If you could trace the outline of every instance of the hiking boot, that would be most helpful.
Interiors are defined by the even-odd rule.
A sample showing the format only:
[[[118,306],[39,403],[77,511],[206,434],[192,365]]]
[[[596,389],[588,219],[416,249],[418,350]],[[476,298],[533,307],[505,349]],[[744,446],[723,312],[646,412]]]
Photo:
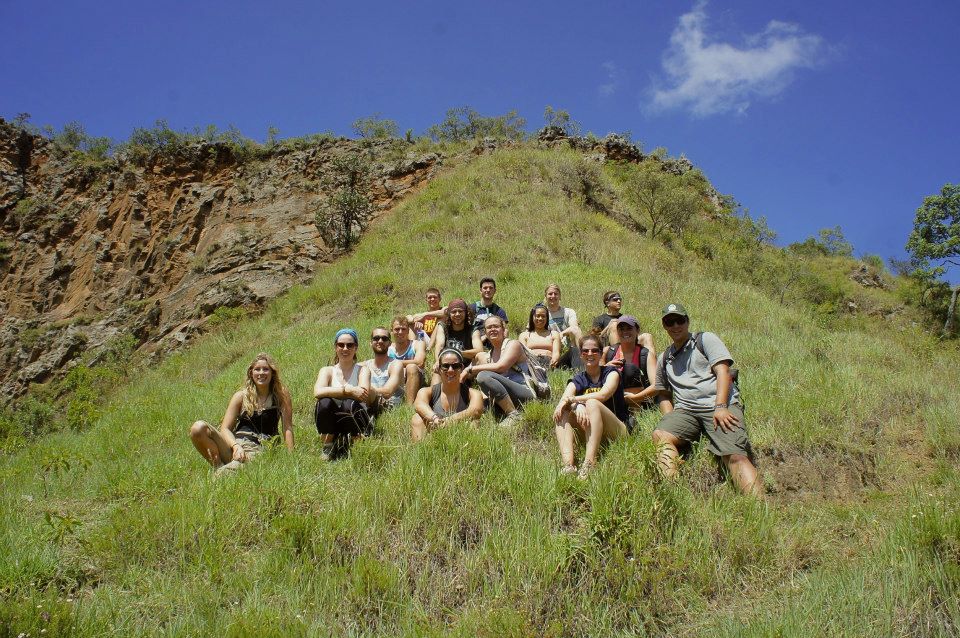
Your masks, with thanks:
[[[577,474],[577,467],[572,464],[570,465],[566,465],[561,468],[559,472],[561,476]]]
[[[593,463],[584,462],[581,466],[577,475],[578,479],[582,480],[586,480],[595,467]]]
[[[504,417],[498,424],[500,427],[507,428],[511,428],[517,425],[522,421],[523,417],[522,413],[517,408]]]

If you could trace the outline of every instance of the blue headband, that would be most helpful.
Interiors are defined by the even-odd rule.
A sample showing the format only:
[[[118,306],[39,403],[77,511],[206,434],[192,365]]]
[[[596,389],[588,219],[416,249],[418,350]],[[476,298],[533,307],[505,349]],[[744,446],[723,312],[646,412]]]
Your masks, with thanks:
[[[335,344],[341,335],[350,335],[354,339],[354,343],[358,344],[359,340],[358,335],[356,331],[350,328],[344,328],[337,331],[334,340]]]

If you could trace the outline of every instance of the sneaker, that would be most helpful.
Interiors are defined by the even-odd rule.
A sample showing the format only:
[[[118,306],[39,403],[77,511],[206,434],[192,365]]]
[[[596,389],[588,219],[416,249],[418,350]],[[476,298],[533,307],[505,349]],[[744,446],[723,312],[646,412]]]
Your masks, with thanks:
[[[584,462],[581,466],[577,475],[579,480],[586,480],[594,468],[594,464],[586,462]]]
[[[522,421],[523,417],[522,413],[517,408],[504,417],[498,424],[500,427],[507,428],[511,428],[517,425]]]
[[[570,464],[572,465],[567,465],[563,466],[560,470],[560,476],[568,475],[577,474],[577,466]]]
[[[319,458],[323,461],[329,461],[333,460],[334,445],[333,441],[328,443],[324,443],[322,451]]]

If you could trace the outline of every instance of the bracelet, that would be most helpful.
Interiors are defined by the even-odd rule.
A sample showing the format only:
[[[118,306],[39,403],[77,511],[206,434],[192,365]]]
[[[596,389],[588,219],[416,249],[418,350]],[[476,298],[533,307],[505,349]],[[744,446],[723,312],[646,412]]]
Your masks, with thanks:
[[[722,408],[726,409],[729,407],[729,403],[717,403],[719,404],[715,404],[714,408],[717,409]]]

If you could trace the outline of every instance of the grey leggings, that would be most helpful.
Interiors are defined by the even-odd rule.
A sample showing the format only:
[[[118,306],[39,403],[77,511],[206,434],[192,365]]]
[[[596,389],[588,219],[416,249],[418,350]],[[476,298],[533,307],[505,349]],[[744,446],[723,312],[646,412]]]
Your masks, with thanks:
[[[476,378],[478,385],[491,399],[494,404],[507,396],[517,406],[536,397],[534,391],[524,383],[520,383],[498,373],[487,371],[481,371]]]

